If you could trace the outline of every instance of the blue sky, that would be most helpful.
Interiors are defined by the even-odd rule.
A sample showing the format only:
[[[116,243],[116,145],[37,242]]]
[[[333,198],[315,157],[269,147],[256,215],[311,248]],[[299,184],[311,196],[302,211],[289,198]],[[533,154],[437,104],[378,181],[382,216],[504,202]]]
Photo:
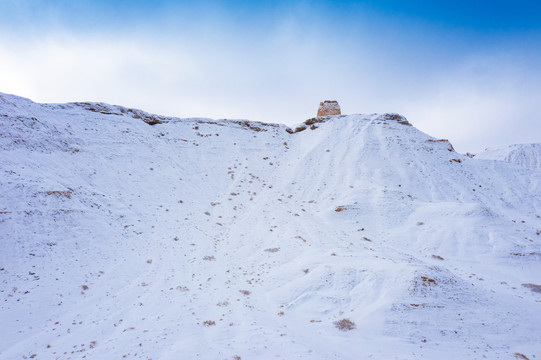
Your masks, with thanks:
[[[315,115],[320,100],[337,99],[346,113],[400,112],[418,128],[434,136],[449,138],[459,151],[479,151],[486,147],[512,143],[541,142],[541,116],[537,114],[541,91],[541,2],[527,1],[504,2],[490,1],[320,1],[75,1],[0,0],[0,91],[24,96],[40,102],[101,101],[135,107],[158,113],[177,116],[204,116],[216,118],[239,118],[293,124]]]

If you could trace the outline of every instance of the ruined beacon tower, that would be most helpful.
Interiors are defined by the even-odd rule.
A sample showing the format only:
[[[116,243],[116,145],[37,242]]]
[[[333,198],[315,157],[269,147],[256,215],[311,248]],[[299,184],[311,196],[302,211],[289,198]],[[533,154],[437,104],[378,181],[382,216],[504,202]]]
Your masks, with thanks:
[[[332,115],[339,115],[341,114],[341,110],[339,105],[337,101],[333,100],[326,100],[322,102],[321,102],[317,113],[317,117],[327,116]]]

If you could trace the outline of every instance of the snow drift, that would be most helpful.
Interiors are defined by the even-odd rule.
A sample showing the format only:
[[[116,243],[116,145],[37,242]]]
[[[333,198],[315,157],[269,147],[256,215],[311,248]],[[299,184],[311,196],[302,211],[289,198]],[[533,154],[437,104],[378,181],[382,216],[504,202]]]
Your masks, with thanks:
[[[494,149],[487,149],[483,152],[475,156],[480,159],[497,160],[515,164],[519,166],[536,170],[541,170],[541,144],[514,144],[504,148]]]

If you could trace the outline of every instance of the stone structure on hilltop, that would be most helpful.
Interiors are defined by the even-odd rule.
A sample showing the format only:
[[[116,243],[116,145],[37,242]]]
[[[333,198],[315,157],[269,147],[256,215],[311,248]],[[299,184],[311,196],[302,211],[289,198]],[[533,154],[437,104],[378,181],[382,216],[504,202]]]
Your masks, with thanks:
[[[339,105],[337,101],[333,100],[324,100],[326,101],[320,103],[319,108],[317,113],[317,117],[333,115],[341,115],[341,110]]]

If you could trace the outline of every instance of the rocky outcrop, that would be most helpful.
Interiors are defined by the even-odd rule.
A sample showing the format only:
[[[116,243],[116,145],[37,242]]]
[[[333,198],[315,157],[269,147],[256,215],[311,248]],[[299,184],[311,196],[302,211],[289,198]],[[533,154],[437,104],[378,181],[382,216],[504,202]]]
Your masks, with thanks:
[[[131,118],[140,119],[150,125],[162,124],[170,121],[171,119],[164,116],[150,114],[144,111],[136,109],[126,108],[121,106],[115,105],[111,105],[103,103],[83,102],[75,102],[70,104],[72,104],[80,107],[86,110],[106,115],[115,115],[120,116],[127,115],[133,117]]]
[[[386,113],[377,117],[376,120],[384,121],[388,120],[395,121],[401,124],[411,126],[411,125],[404,116],[394,113]]]
[[[322,102],[321,101],[317,114],[318,117],[333,115],[341,115],[341,110],[339,105],[337,101],[333,100],[326,100]]]

